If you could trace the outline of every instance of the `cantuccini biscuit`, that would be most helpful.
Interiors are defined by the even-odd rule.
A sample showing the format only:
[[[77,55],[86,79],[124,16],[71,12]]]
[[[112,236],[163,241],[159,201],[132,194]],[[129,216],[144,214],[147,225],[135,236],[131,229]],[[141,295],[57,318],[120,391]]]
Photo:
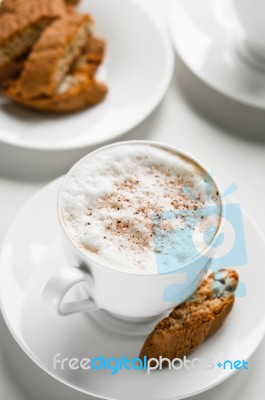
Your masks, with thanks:
[[[27,99],[17,96],[16,92],[13,92],[11,87],[8,92],[8,96],[15,101],[25,106],[41,111],[47,111],[57,113],[64,113],[76,111],[92,106],[102,101],[105,97],[108,91],[107,86],[92,79],[83,74],[79,74],[75,75],[70,75],[66,77],[59,92],[51,97],[41,97],[33,99]]]
[[[50,0],[44,0],[40,2],[36,0],[4,0],[3,5],[0,9],[0,21],[4,21],[4,32],[0,32],[0,83],[3,88],[3,93],[11,99],[21,104],[37,110],[56,112],[67,112],[76,111],[93,105],[104,99],[108,91],[107,86],[98,82],[95,77],[96,72],[104,57],[105,41],[92,36],[93,20],[91,16],[86,14],[78,14],[75,10],[76,1]],[[36,25],[40,28],[37,35],[30,34],[31,46],[21,53],[18,48],[20,44],[20,35],[16,35],[16,31],[22,33],[24,26],[28,33],[32,30],[37,31]],[[10,43],[15,46],[15,51],[1,51],[1,44]],[[1,65],[1,54],[12,53],[12,57],[5,58],[5,62]],[[23,13],[16,12],[23,6]],[[14,20],[19,28],[15,29]],[[7,24],[12,21],[12,28]],[[38,12],[34,9],[38,6]],[[16,57],[12,58],[14,53]]]
[[[181,304],[172,311],[168,317],[159,322],[153,331],[147,338],[140,353],[141,360],[145,355],[149,359],[163,357],[171,360],[187,355],[198,346],[210,335],[215,332],[221,327],[232,308],[234,303],[234,293],[237,287],[238,281],[238,275],[234,270],[224,269],[208,276],[202,283],[195,293],[185,302]]]
[[[35,98],[41,96],[52,96],[56,93],[57,89],[70,69],[72,65],[81,54],[87,43],[88,37],[91,33],[92,18],[88,15],[69,15],[59,19],[46,28],[39,40],[34,47],[26,62],[22,73],[19,79],[16,83],[18,92],[25,98]]]
[[[69,73],[66,75],[61,83],[58,87],[56,93],[52,96],[41,96],[34,98],[27,98],[19,91],[16,82],[10,82],[9,86],[5,89],[5,94],[15,101],[21,104],[37,110],[55,112],[59,113],[76,111],[96,104],[104,99],[108,91],[107,86],[96,81],[95,76],[96,69],[103,60],[104,54],[104,42],[99,39],[91,37],[85,52],[76,63]]]
[[[27,54],[38,39],[45,28],[53,21],[57,18],[65,15],[66,11],[65,3],[61,0],[3,0],[0,5],[0,84],[1,82],[1,76],[5,79],[12,78],[14,70],[12,66],[16,65],[16,60]]]

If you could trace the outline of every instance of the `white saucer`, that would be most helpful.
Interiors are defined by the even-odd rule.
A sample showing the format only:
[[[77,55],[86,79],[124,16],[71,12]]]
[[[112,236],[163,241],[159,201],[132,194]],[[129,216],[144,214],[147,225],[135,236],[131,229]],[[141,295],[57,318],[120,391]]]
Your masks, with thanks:
[[[41,296],[44,285],[53,273],[67,264],[61,245],[57,221],[56,202],[61,180],[60,178],[44,188],[24,207],[11,226],[4,240],[0,256],[0,289],[1,309],[6,322],[13,336],[31,359],[50,375],[69,386],[82,392],[107,399],[148,400],[179,399],[200,393],[220,383],[232,375],[233,371],[216,368],[209,370],[202,369],[192,370],[181,369],[177,371],[171,370],[156,371],[149,376],[143,371],[122,371],[112,376],[109,371],[73,371],[69,369],[55,371],[52,367],[53,356],[60,352],[63,357],[78,358],[103,356],[132,358],[137,357],[144,339],[137,336],[118,335],[99,328],[86,314],[81,314],[60,318],[52,314],[43,302]],[[231,315],[222,329],[209,339],[192,354],[192,358],[198,357],[205,361],[211,359],[216,363],[229,359],[248,359],[261,341],[265,331],[264,289],[265,273],[264,267],[265,253],[264,239],[250,219],[244,213],[244,223],[249,261],[247,265],[237,269],[242,282],[246,285],[247,293],[245,297],[237,298]]]
[[[96,33],[108,41],[106,60],[100,71],[103,80],[108,84],[110,91],[106,100],[93,108],[72,114],[59,116],[43,114],[23,108],[1,97],[0,102],[0,142],[6,143],[23,148],[45,150],[69,150],[97,145],[105,141],[113,139],[133,128],[145,119],[157,106],[165,94],[170,82],[173,71],[174,61],[173,53],[168,36],[151,11],[146,9],[133,0],[83,0],[80,4],[80,11],[91,13],[95,20]]]
[[[1,337],[0,344],[0,396],[2,399],[15,400],[45,400],[49,399],[64,400],[94,400],[96,398],[80,392],[60,383],[35,365],[19,347],[14,341],[6,327],[0,314],[0,333]],[[255,394],[263,393],[265,389],[262,367],[265,354],[265,340],[251,359],[251,368],[246,375],[244,372],[236,374],[230,379],[215,387],[207,391],[194,396],[189,399],[196,400],[233,400],[237,399],[244,400],[255,398]]]
[[[169,19],[171,34],[176,50],[182,59],[192,71],[196,75],[203,81],[214,89],[231,98],[242,103],[261,109],[265,109],[265,70],[260,69],[258,65],[255,65],[255,61],[251,62],[250,58],[244,56],[243,45],[239,44],[235,32],[238,28],[236,25],[233,9],[229,0],[206,0],[202,1],[192,0],[172,0],[169,9]]]

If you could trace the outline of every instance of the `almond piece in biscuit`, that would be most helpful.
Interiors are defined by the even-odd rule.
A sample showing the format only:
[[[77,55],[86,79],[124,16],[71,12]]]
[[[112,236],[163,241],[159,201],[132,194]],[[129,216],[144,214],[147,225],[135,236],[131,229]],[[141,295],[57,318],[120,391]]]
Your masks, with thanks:
[[[91,31],[92,19],[89,15],[70,15],[57,20],[47,27],[34,47],[25,64],[22,74],[17,82],[17,91],[26,98],[36,98],[42,96],[53,96],[74,62],[79,57],[86,45]]]
[[[141,360],[145,356],[149,359],[154,358],[159,359],[160,356],[172,360],[175,358],[181,358],[188,354],[205,340],[210,335],[216,331],[221,327],[232,308],[234,303],[234,293],[237,287],[238,281],[238,275],[234,270],[224,269],[207,276],[195,293],[185,302],[175,308],[168,317],[159,322],[152,332],[147,338],[140,353]]]
[[[75,72],[79,72],[94,76],[99,66],[104,60],[106,43],[103,39],[91,36],[88,41],[87,48],[83,55],[78,59],[74,66]]]
[[[38,39],[41,33],[46,26],[57,18],[65,15],[66,11],[65,3],[61,0],[4,0],[0,5],[0,75],[3,75],[4,79],[11,78],[13,77],[12,70],[10,71],[10,75],[8,74],[10,65],[19,58],[28,53],[34,44]]]

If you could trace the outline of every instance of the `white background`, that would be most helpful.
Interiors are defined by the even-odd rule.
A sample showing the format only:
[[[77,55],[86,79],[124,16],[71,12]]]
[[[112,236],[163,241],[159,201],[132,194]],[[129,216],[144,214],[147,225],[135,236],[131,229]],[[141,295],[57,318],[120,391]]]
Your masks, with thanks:
[[[235,196],[253,217],[264,232],[265,210],[264,180],[265,162],[265,112],[255,110],[234,102],[212,90],[194,76],[176,55],[176,68],[170,88],[165,98],[159,107],[141,126],[124,136],[124,139],[151,139],[173,144],[193,154],[212,170],[224,189],[235,181],[239,190]],[[64,165],[73,163],[73,158],[79,159],[84,153],[65,154],[45,153],[39,154],[27,153],[26,158],[30,157],[37,167],[25,176],[20,169],[16,169],[16,152],[0,145],[0,242],[9,224],[20,208],[33,194],[52,178],[66,171],[66,167],[60,168],[60,160],[64,160]],[[0,316],[0,397],[5,400],[68,399],[82,400],[89,397],[73,392],[46,375],[26,357],[13,340]],[[207,393],[194,397],[193,400],[232,399],[237,400],[260,399],[265,392],[265,381],[263,377],[263,361],[265,357],[265,340],[251,360],[249,372],[242,371],[223,384]],[[170,0],[139,0],[145,2],[153,11],[157,12],[162,23],[166,22],[166,11]],[[46,165],[52,166],[49,170]]]

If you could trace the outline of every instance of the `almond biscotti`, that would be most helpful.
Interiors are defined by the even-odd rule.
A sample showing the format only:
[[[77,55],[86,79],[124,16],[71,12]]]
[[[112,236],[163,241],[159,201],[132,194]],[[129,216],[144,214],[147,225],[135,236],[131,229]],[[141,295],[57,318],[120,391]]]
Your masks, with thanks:
[[[58,93],[57,93],[51,97],[45,97],[45,96],[33,99],[25,98],[18,96],[11,86],[8,90],[7,95],[15,101],[23,105],[39,111],[47,111],[55,113],[66,113],[81,110],[92,106],[102,101],[106,97],[108,90],[106,85],[98,82],[84,74],[78,74],[74,75],[68,75],[59,88]]]
[[[93,21],[90,15],[81,15],[76,12],[72,1],[63,3],[64,13],[58,18],[45,27],[29,53],[17,60],[12,60],[8,65],[8,69],[0,69],[0,80],[2,78],[3,94],[18,103],[37,110],[55,112],[70,112],[89,107],[103,100],[108,92],[107,86],[97,81],[95,77],[96,72],[104,57],[105,47],[105,41],[92,36]],[[6,0],[10,5],[14,4],[17,0]],[[36,0],[23,0],[27,5]]]
[[[5,79],[13,77],[12,73],[12,69],[8,69],[11,64],[19,58],[28,53],[41,34],[44,28],[57,18],[65,15],[66,11],[64,0],[4,0],[0,6],[0,73]]]
[[[65,77],[57,89],[56,93],[52,96],[40,96],[36,98],[27,98],[19,91],[16,82],[10,82],[9,86],[6,88],[5,93],[8,97],[21,104],[40,111],[46,111],[60,113],[72,112],[92,106],[102,101],[106,96],[108,92],[108,88],[105,84],[97,82],[95,78],[95,73],[98,66],[103,61],[105,42],[100,39],[91,37],[88,44],[85,52],[76,63],[70,72]]]
[[[36,98],[42,96],[53,96],[74,62],[80,55],[87,43],[88,37],[91,33],[92,19],[89,15],[68,15],[63,18],[57,20],[47,27],[34,47],[26,62],[22,73],[19,79],[16,83],[17,87],[15,91],[25,98]]]
[[[237,287],[238,281],[238,275],[234,270],[224,269],[212,274],[205,279],[197,290],[188,300],[177,307],[172,311],[168,317],[159,322],[153,331],[147,338],[140,353],[141,360],[145,355],[149,359],[161,356],[169,359],[180,358],[188,354],[205,340],[210,335],[220,328],[233,306],[234,302],[234,293]]]

